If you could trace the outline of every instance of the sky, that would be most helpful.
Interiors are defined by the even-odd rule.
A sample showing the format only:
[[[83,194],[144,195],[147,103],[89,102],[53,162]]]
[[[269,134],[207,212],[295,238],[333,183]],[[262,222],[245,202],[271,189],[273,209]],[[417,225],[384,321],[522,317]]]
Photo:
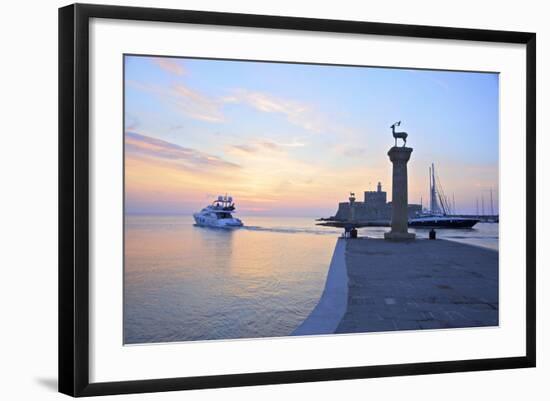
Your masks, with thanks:
[[[192,214],[208,204],[219,194],[232,194],[240,214],[326,217],[335,214],[339,202],[347,201],[350,190],[362,201],[363,191],[374,190],[379,180],[391,201],[391,166],[387,152],[394,143],[390,127],[396,121],[402,121],[399,131],[408,132],[407,145],[414,149],[408,165],[409,183],[409,203],[427,203],[429,188],[428,167],[433,162],[446,195],[454,198],[457,213],[476,213],[476,198],[480,206],[483,198],[486,212],[490,209],[489,197],[492,191],[495,212],[498,211],[499,74],[487,73],[259,62],[126,55],[124,59],[125,189],[126,213]]]

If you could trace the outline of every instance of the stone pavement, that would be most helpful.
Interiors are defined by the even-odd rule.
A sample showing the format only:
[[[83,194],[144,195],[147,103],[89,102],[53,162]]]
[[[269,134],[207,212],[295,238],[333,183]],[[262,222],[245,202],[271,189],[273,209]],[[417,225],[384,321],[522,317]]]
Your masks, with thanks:
[[[421,240],[402,242],[385,241],[381,239],[359,238],[346,241],[346,260],[348,279],[348,290],[347,309],[335,332],[344,333],[469,327],[498,326],[498,252],[491,250],[444,240]]]

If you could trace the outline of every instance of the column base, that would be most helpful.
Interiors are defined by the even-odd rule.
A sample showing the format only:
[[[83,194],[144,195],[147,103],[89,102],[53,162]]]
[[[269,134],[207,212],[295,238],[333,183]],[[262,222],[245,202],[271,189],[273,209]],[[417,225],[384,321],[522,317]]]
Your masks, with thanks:
[[[384,233],[384,240],[403,241],[414,240],[417,236],[413,233],[404,232],[388,232]]]

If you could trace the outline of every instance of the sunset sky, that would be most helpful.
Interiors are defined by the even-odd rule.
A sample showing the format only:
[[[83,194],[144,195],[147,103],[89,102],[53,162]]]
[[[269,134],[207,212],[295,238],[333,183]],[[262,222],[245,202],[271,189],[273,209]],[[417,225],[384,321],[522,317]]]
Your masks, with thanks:
[[[336,212],[338,202],[346,201],[350,191],[356,192],[358,200],[380,180],[391,201],[391,164],[386,153],[394,142],[389,126],[397,120],[403,121],[400,129],[409,133],[407,145],[414,148],[409,166],[409,203],[428,202],[428,166],[433,161],[446,194],[455,198],[457,212],[475,213],[476,198],[485,198],[485,210],[489,212],[489,191],[493,189],[494,209],[498,210],[498,101],[498,74],[232,61],[125,56],[125,184],[127,213],[193,213],[210,203],[217,194],[233,194],[239,213],[290,216],[330,216]]]

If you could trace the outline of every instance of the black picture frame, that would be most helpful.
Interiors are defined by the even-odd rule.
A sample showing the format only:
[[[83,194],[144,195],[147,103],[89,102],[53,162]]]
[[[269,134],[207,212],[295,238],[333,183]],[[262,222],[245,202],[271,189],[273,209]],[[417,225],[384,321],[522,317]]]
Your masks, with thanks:
[[[83,396],[196,389],[380,377],[534,367],[536,363],[536,264],[535,255],[536,233],[535,167],[536,89],[536,33],[393,24],[259,15],[98,5],[74,4],[59,9],[59,295],[59,391],[72,396]],[[89,22],[91,18],[98,18],[279,29],[476,41],[524,44],[526,48],[526,184],[527,219],[526,224],[526,352],[524,356],[514,357],[389,365],[253,373],[113,382],[89,383],[89,372],[89,171],[89,70]]]

